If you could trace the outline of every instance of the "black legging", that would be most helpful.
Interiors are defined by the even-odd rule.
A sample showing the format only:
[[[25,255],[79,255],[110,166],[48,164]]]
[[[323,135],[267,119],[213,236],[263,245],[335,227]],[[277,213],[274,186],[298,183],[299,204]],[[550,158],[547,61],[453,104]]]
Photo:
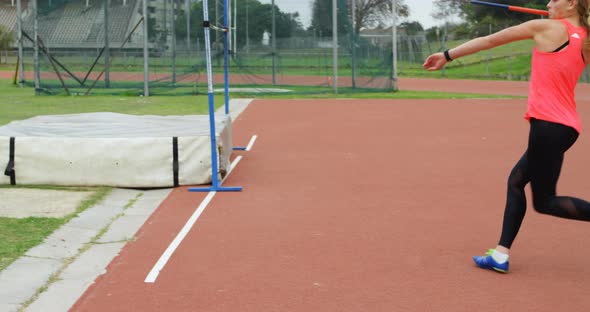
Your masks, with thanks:
[[[570,127],[559,124],[531,118],[528,149],[512,170],[508,180],[507,201],[503,221],[502,232],[499,245],[510,248],[518,232],[526,212],[525,185],[530,182],[533,196],[533,207],[537,212],[568,219],[590,221],[590,203],[577,198],[561,196],[556,196],[556,186],[560,173],[565,153],[574,143],[578,136],[577,131]]]

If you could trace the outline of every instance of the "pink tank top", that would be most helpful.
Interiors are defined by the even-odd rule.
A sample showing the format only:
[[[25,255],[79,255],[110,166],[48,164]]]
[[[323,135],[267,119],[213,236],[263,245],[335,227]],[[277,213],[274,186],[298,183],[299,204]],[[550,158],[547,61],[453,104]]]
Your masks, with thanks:
[[[567,28],[569,40],[569,45],[557,52],[543,52],[533,48],[531,76],[528,103],[528,109],[525,115],[525,119],[533,118],[561,124],[572,127],[581,133],[581,123],[576,109],[575,94],[575,88],[578,80],[584,69],[585,65],[581,53],[582,43],[587,34],[586,30],[582,27],[575,27],[565,20],[560,20]]]

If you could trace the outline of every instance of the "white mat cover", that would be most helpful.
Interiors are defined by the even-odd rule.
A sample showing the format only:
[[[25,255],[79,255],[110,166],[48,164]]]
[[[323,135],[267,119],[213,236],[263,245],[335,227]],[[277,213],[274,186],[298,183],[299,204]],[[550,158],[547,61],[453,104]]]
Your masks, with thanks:
[[[178,116],[138,116],[104,112],[66,115],[40,116],[25,120],[12,122],[0,128],[0,184],[11,184],[11,178],[3,173],[9,161],[10,138],[15,137],[14,166],[16,184],[75,185],[79,186],[100,185],[123,187],[169,187],[174,185],[173,154],[173,138],[177,137],[178,166],[177,175],[178,185],[211,184],[211,147],[208,115]],[[231,128],[231,117],[219,113],[216,117],[216,136],[220,179],[229,168],[229,158],[232,151]]]

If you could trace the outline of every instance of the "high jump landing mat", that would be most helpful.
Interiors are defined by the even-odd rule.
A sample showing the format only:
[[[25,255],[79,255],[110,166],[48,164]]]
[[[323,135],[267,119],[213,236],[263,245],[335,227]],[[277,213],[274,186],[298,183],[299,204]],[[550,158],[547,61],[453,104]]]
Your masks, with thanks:
[[[0,128],[0,166],[4,173],[0,175],[0,184],[28,185],[33,184],[79,186],[104,185],[108,186],[145,188],[208,184],[212,181],[209,115],[171,116],[138,116],[106,112],[77,114],[40,116],[21,121],[14,121]],[[231,116],[223,114],[215,114],[216,137],[219,172],[218,176],[221,180],[231,165],[229,159],[232,151]]]

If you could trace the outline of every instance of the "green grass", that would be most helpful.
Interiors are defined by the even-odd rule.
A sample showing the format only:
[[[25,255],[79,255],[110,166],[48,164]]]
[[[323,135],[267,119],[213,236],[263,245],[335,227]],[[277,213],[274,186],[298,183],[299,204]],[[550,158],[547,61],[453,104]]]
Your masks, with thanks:
[[[20,219],[0,217],[0,271],[4,269],[28,250],[40,243],[55,230],[64,223],[62,219],[54,218],[36,218],[32,217]]]
[[[94,193],[87,199],[81,203],[74,213],[62,218],[44,218],[32,217],[19,219],[13,218],[0,217],[0,272],[4,269],[18,258],[26,253],[31,248],[39,244],[49,235],[61,226],[89,207],[93,206],[102,200],[107,196],[111,189],[107,187],[102,187],[98,188],[59,188],[62,189],[68,189],[72,191],[93,191]],[[36,187],[43,188],[41,185]],[[53,186],[48,188],[55,189]]]
[[[0,101],[0,126],[14,120],[21,120],[40,115],[68,114],[75,113],[100,112],[113,112],[140,115],[171,115],[208,114],[208,101],[206,95],[186,96],[152,96],[148,97],[126,96],[95,95],[87,96],[67,96],[63,95],[51,96],[35,96],[32,88],[22,88],[12,85],[9,80],[0,80],[0,94],[2,94],[2,101]],[[223,103],[223,96],[215,96],[215,106],[220,107]]]

